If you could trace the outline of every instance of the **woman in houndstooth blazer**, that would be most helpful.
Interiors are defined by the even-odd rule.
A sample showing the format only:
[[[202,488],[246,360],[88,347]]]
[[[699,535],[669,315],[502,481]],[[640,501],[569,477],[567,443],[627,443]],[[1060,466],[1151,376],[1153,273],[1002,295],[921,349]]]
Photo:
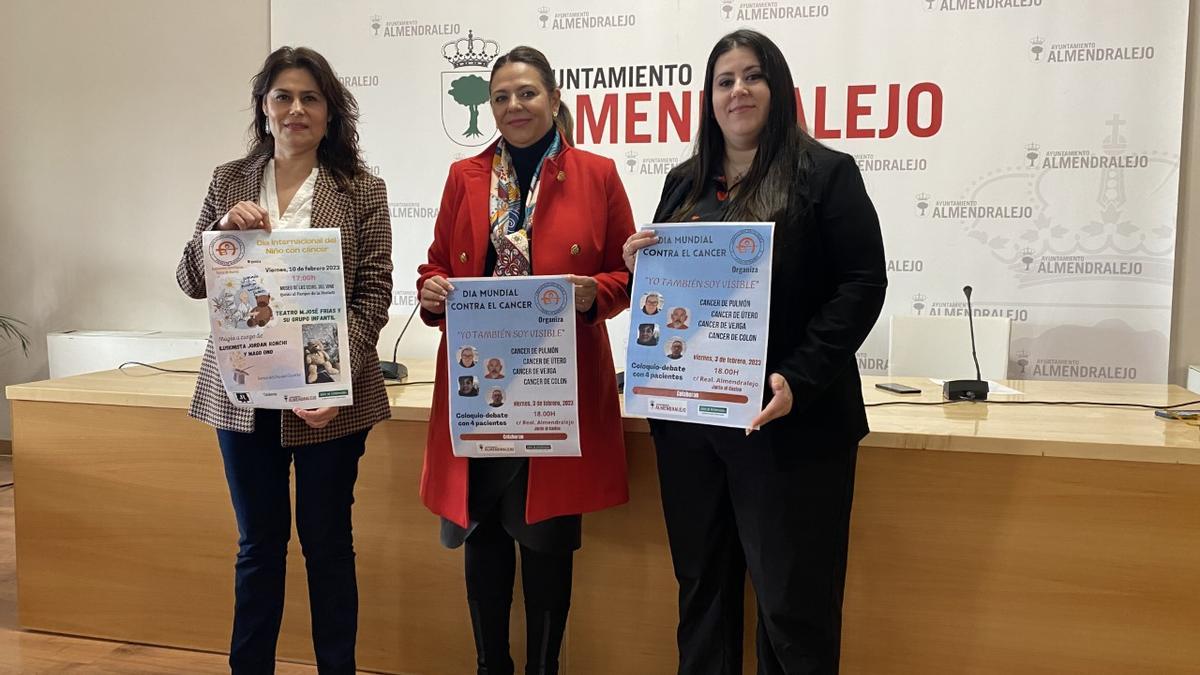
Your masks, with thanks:
[[[357,104],[321,55],[309,49],[284,47],[272,53],[252,82],[254,115],[250,153],[215,170],[194,234],[186,245],[177,270],[178,284],[188,296],[200,299],[206,295],[201,243],[203,231],[228,229],[337,228],[341,230],[354,402],[350,407],[284,411],[241,408],[231,405],[221,382],[211,340],[206,348],[189,415],[216,428],[240,535],[235,584],[236,601],[229,663],[233,673],[273,672],[275,647],[284,604],[284,572],[290,528],[289,465],[295,461],[297,529],[306,561],[315,652],[321,673],[354,673],[357,618],[357,591],[351,531],[351,507],[358,462],[371,426],[389,417],[389,406],[375,348],[379,332],[388,319],[392,285],[391,230],[384,182],[369,173],[358,149]]]

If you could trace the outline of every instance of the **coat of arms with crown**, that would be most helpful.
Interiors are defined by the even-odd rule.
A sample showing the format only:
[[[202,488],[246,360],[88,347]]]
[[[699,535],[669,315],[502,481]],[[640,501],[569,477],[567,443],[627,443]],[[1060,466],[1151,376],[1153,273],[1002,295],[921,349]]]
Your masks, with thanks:
[[[457,144],[468,147],[478,147],[489,144],[494,138],[497,132],[493,118],[486,106],[489,99],[490,66],[500,52],[498,42],[475,36],[472,30],[466,37],[446,42],[442,48],[442,55],[454,70],[441,72],[442,104],[442,123],[447,136]]]

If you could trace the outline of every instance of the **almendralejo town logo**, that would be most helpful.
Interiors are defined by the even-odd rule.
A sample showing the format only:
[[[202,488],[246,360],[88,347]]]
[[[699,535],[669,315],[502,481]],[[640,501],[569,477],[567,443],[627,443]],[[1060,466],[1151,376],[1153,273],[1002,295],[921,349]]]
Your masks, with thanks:
[[[480,115],[480,108],[488,103],[489,97],[490,65],[500,52],[498,42],[474,36],[473,31],[469,31],[467,37],[445,43],[442,48],[442,55],[454,70],[441,72],[441,118],[446,135],[459,146],[478,147],[486,145],[495,138],[497,131],[493,117],[485,111]]]

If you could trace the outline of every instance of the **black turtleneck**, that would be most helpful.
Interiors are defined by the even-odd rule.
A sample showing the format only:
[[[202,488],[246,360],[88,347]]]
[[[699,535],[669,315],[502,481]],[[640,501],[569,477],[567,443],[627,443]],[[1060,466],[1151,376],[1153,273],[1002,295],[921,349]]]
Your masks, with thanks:
[[[518,219],[524,227],[526,201],[533,177],[540,161],[556,136],[557,130],[553,125],[550,130],[540,139],[531,145],[524,148],[519,148],[508,144],[508,149],[518,181],[520,193],[520,201]],[[489,246],[485,267],[484,276],[492,276],[496,260],[496,254],[494,246]],[[533,242],[531,236],[529,241],[531,260],[532,264],[532,252]]]
[[[557,130],[553,127],[539,140],[528,147],[520,148],[510,145],[508,149],[519,183],[521,202],[519,219],[523,224],[525,204],[534,173],[537,169],[538,164],[553,141]]]

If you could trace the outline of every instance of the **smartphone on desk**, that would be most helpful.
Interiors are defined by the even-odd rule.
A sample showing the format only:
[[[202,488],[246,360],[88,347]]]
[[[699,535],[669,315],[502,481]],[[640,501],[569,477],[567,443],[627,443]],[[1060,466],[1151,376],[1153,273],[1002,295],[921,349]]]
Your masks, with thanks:
[[[1200,420],[1200,410],[1190,409],[1192,410],[1179,410],[1173,409],[1167,410],[1159,409],[1154,411],[1156,416],[1164,419],[1187,420]]]
[[[916,394],[921,393],[921,389],[898,383],[879,383],[874,386],[878,389],[897,394]]]

